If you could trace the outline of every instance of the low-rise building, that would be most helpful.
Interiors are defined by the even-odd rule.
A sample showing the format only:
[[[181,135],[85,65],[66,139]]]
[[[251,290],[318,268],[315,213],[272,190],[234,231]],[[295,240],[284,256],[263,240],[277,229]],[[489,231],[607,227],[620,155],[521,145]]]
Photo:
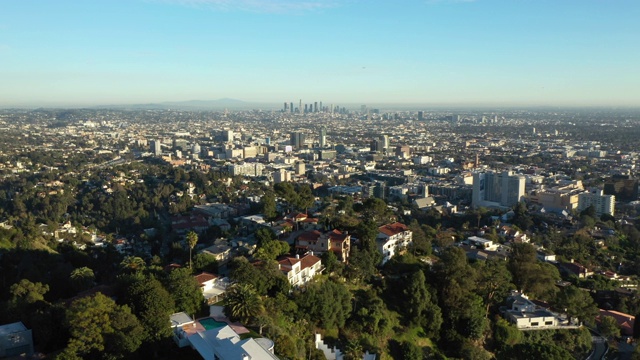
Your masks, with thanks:
[[[203,272],[199,274],[194,276],[196,280],[199,284],[206,302],[209,304],[215,303],[221,300],[226,290],[230,283],[229,278],[221,278],[214,274]]]
[[[321,273],[323,269],[320,258],[317,257],[312,254],[309,254],[302,257],[301,259],[299,255],[295,257],[287,257],[279,261],[279,268],[286,276],[292,286],[301,286],[307,283],[316,275]]]
[[[273,342],[267,339],[266,340],[249,338],[242,340],[238,334],[228,325],[222,327],[214,328],[204,331],[199,331],[188,337],[189,342],[192,348],[199,352],[203,359],[208,360],[247,360],[252,359],[275,360],[279,359],[273,353]]]
[[[24,354],[29,355],[33,354],[34,351],[32,335],[32,331],[25,326],[22,322],[9,323],[11,324],[0,325],[0,358],[19,356]]]
[[[544,307],[537,304],[531,300],[524,294],[517,291],[513,291],[507,301],[509,305],[508,309],[503,312],[505,318],[516,326],[519,330],[540,330],[560,327],[575,328],[579,325],[573,325],[566,319]]]
[[[412,231],[405,225],[396,221],[395,223],[384,225],[379,228],[379,232],[376,241],[378,250],[382,253],[383,257],[381,263],[384,264],[395,255],[407,248],[412,242]]]
[[[341,261],[346,262],[349,255],[351,236],[347,233],[343,233],[336,229],[329,232],[323,233],[317,230],[309,231],[304,232],[297,237],[296,242],[296,247],[298,250],[309,251],[320,255],[327,251],[332,251]]]

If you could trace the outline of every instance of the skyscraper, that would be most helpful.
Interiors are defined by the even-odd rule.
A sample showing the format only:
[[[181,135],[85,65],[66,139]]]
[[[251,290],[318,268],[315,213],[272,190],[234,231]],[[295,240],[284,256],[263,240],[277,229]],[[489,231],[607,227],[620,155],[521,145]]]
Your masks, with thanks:
[[[382,135],[380,139],[382,149],[384,150],[382,151],[388,152],[390,145],[389,140],[389,136],[387,135]]]
[[[322,148],[326,147],[326,127],[321,127],[319,137],[319,146]]]
[[[301,113],[302,113],[302,101],[301,98],[299,101],[299,105],[298,110],[299,108],[298,112]]]
[[[288,106],[287,102],[284,102],[283,112],[286,112],[288,107]]]
[[[418,111],[418,120],[421,121],[424,119],[423,111]]]
[[[294,111],[293,102],[290,102],[290,112],[293,113]]]
[[[318,102],[314,102],[314,111],[312,112],[317,113],[318,111]]]
[[[290,135],[290,144],[296,148],[297,149],[299,149],[304,145],[306,138],[305,134],[300,132],[292,132]]]
[[[161,142],[158,140],[152,140],[150,143],[150,151],[156,156],[160,156],[162,153],[161,146]]]
[[[233,130],[227,130],[223,131],[223,137],[225,142],[233,142],[234,139],[234,135]]]

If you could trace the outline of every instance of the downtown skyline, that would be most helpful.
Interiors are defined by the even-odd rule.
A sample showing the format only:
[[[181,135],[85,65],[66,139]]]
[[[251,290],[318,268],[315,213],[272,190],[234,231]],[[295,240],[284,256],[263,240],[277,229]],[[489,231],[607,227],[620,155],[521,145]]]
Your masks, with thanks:
[[[632,1],[543,1],[441,0],[405,1],[401,5],[388,1],[333,0],[329,1],[251,0],[121,0],[104,2],[55,1],[42,3],[16,2],[4,4],[0,20],[0,106],[90,106],[231,98],[277,106],[290,99],[318,99],[327,104],[417,104],[445,106],[640,106],[640,50],[637,46],[639,3]]]

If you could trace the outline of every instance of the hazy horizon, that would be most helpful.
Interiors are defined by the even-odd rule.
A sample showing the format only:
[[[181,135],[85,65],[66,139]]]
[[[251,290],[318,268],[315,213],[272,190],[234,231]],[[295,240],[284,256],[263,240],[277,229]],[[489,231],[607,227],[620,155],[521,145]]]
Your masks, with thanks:
[[[105,2],[82,2],[63,0],[32,5],[28,2],[8,2],[0,15],[0,79],[0,107],[89,107],[191,101],[231,98],[253,103],[274,104],[321,101],[325,104],[410,104],[440,107],[640,107],[640,49],[636,44],[640,26],[635,16],[640,10],[640,3],[633,1],[568,0],[560,2],[549,0],[509,2],[493,0],[409,0],[405,2],[349,0],[235,0],[116,0]]]

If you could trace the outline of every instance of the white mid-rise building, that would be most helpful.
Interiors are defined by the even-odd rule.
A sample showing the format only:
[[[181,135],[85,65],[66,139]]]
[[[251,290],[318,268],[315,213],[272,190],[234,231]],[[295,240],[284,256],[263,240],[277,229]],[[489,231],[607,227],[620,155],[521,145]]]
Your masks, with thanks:
[[[593,205],[597,216],[602,216],[600,215],[607,214],[613,216],[615,211],[615,195],[604,195],[603,190],[597,189],[592,189],[588,192],[578,194],[578,211],[582,211],[588,208]]]
[[[243,164],[233,164],[228,166],[228,171],[231,176],[246,176],[253,177],[262,176],[264,168],[264,165],[260,163],[245,163]]]
[[[483,206],[486,207],[513,207],[519,202],[523,200],[525,193],[525,186],[526,178],[521,175],[517,175],[510,171],[505,171],[501,173],[493,172],[480,172],[474,173],[473,178],[472,206],[475,208]]]

